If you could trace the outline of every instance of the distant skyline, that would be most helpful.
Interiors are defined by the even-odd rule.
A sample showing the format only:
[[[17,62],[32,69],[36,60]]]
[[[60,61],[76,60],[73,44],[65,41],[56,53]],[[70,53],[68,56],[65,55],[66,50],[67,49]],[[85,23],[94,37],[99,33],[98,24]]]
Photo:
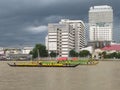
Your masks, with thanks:
[[[47,34],[47,24],[50,23],[55,23],[60,21],[60,19],[80,19],[84,21],[84,23],[88,24],[88,13],[89,9],[91,6],[102,5],[108,5],[112,6],[114,14],[114,29],[113,39],[118,42],[120,42],[120,19],[120,14],[119,5],[120,1],[118,0],[76,0],[34,0],[0,0],[0,47],[5,47],[28,45],[33,45],[37,43],[41,43],[44,44],[45,38],[45,37]]]

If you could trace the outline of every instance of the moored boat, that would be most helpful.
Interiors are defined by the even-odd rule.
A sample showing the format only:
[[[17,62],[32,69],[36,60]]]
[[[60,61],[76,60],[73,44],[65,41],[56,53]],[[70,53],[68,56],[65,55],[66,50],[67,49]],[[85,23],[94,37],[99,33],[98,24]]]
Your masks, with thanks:
[[[100,62],[96,61],[87,61],[89,62],[81,63],[79,64],[81,65],[96,65]]]
[[[8,64],[9,66],[14,67],[75,67],[79,65],[80,64],[65,64],[59,63],[51,64],[47,64],[35,63],[37,64],[29,63],[30,64],[24,63],[25,64],[21,63],[11,63],[13,64],[9,63]]]

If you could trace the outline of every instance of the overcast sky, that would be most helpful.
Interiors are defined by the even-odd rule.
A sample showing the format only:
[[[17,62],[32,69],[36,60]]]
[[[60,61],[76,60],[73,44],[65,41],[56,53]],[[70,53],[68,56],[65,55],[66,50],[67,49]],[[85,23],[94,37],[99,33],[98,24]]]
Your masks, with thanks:
[[[114,40],[119,41],[120,41],[119,25],[120,23],[120,8],[119,3],[120,5],[120,0],[0,0],[0,45],[1,47],[12,46],[32,45],[33,45],[37,43],[41,43],[44,44],[45,37],[47,34],[47,24],[50,23],[54,23],[59,22],[60,19],[80,19],[84,21],[86,23],[88,23],[88,11],[90,6],[99,5],[109,5],[113,7],[114,13]]]

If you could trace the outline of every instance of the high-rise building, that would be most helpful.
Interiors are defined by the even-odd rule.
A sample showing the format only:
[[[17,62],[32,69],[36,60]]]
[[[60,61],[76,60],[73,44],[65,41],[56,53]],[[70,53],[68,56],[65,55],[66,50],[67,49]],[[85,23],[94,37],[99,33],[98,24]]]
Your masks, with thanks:
[[[80,20],[74,20],[64,19],[62,20],[58,23],[52,24],[48,24],[48,45],[46,45],[48,49],[49,52],[53,51],[59,54],[60,57],[68,57],[69,55],[69,51],[73,49],[78,52],[85,46],[85,42],[84,27],[85,27],[83,22]]]
[[[65,19],[61,20],[61,22],[58,22],[62,24],[63,23],[68,23],[71,27],[72,25],[73,30],[74,42],[75,48],[74,46],[75,50],[75,51],[79,52],[81,48],[82,49],[85,45],[85,33],[84,28],[85,30],[85,26],[83,22],[84,21],[78,20],[72,20]]]
[[[114,40],[112,39],[113,33],[113,10],[111,6],[106,5],[102,5],[100,6],[96,6],[90,7],[89,14],[89,33],[90,41],[94,42],[95,41],[110,41],[110,42]]]

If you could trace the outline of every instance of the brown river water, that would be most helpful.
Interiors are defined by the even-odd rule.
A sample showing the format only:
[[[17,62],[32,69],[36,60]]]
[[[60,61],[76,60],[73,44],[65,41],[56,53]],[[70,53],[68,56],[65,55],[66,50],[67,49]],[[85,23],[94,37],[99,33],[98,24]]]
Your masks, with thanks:
[[[10,67],[6,64],[9,62],[5,61],[1,61],[0,64],[0,90],[120,90],[120,61],[100,61],[98,65],[90,66],[80,66],[73,68],[57,68],[53,67],[49,68],[45,67]]]

